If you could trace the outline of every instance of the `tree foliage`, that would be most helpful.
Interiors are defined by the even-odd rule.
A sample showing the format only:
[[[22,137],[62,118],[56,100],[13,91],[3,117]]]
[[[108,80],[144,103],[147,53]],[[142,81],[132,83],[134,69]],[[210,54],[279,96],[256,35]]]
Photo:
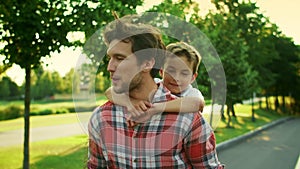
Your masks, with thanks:
[[[17,99],[21,98],[20,88],[18,87],[16,83],[11,80],[12,79],[6,76],[5,76],[1,78],[0,79],[0,99],[10,100]]]

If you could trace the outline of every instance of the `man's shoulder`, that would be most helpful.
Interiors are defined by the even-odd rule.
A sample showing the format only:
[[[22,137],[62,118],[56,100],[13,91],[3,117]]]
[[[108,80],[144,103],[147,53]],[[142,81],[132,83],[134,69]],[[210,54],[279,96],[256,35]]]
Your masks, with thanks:
[[[108,101],[103,104],[95,108],[93,112],[95,115],[95,113],[98,114],[105,112],[112,112],[118,109],[122,108],[122,106],[117,105],[110,101]]]

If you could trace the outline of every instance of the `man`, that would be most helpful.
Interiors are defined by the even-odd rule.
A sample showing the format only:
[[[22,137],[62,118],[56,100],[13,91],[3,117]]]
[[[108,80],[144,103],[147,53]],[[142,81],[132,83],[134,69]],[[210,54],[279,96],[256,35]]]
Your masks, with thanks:
[[[132,126],[128,125],[126,117],[130,114],[125,107],[109,102],[95,109],[89,124],[89,149],[88,168],[123,168],[121,169],[133,168],[224,168],[218,161],[215,149],[215,139],[214,134],[209,125],[205,122],[200,113],[161,113],[153,116],[148,122]],[[107,54],[109,61],[107,69],[110,73],[112,84],[112,90],[117,93],[127,93],[128,97],[139,100],[143,100],[153,103],[168,101],[176,98],[161,84],[157,85],[153,79],[161,67],[164,60],[163,52],[165,47],[162,41],[160,31],[149,25],[128,23],[128,17],[124,20],[118,20],[109,25],[104,33],[104,39],[108,46]]]

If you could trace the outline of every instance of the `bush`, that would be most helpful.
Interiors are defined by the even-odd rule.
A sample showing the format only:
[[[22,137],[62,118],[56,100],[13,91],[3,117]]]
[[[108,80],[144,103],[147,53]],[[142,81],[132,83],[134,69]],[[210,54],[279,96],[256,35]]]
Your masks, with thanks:
[[[39,110],[39,115],[46,115],[55,114],[55,111],[51,109],[45,109],[40,111]]]
[[[6,120],[13,119],[21,117],[24,113],[24,112],[23,108],[19,106],[18,106],[13,105],[9,106],[2,110],[0,110],[0,120]]]
[[[65,108],[60,108],[62,109],[57,109],[56,112],[56,114],[64,114],[69,113],[69,110]]]
[[[30,112],[30,115],[35,116],[39,115],[43,115],[58,114],[64,114],[69,113],[69,110],[64,108],[59,108],[61,109],[48,109],[38,110],[34,110]]]

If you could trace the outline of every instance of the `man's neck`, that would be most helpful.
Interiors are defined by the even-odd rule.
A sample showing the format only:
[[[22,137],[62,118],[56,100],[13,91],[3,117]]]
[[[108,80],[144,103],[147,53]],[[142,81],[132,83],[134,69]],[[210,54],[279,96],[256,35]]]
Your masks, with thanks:
[[[152,99],[157,89],[157,86],[153,79],[153,78],[149,77],[151,78],[144,78],[141,84],[136,88],[131,91],[130,92],[129,94],[131,98],[138,100],[145,100],[151,102]]]

